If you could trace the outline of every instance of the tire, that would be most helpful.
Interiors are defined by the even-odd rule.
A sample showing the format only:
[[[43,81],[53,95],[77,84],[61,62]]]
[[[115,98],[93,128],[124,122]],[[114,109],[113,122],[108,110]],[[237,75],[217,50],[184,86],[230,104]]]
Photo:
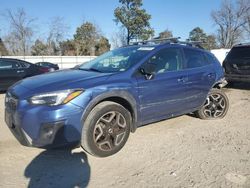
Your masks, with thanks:
[[[125,144],[128,138],[130,133],[130,129],[132,120],[130,112],[121,105],[117,103],[109,101],[104,101],[95,106],[91,111],[87,117],[84,123],[82,131],[81,144],[82,148],[88,153],[97,157],[106,157],[114,154],[121,150],[121,149]]]
[[[226,115],[229,108],[229,102],[228,98],[224,92],[222,90],[213,88],[209,93],[205,103],[204,104],[199,110],[195,112],[196,116],[200,118],[201,119],[220,119],[224,117]]]

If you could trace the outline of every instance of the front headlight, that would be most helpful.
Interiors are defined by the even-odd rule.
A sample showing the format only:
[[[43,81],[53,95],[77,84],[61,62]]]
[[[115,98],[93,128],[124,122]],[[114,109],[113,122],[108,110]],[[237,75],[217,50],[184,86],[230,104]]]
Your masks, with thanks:
[[[66,90],[53,92],[45,93],[37,95],[34,96],[29,99],[29,102],[34,105],[45,105],[54,106],[68,103],[70,101],[80,95],[83,91],[82,89],[78,89],[74,90]]]

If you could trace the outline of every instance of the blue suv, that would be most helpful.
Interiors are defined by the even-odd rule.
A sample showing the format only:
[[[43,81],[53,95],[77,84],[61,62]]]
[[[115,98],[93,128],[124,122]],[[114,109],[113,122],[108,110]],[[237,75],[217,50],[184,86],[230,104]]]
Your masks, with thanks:
[[[229,106],[228,98],[220,88],[225,85],[223,70],[219,62],[211,53],[199,48],[191,43],[186,43],[178,41],[167,40],[160,43],[144,42],[116,49],[72,69],[58,71],[25,79],[20,81],[7,90],[5,101],[5,119],[6,123],[14,135],[22,145],[44,148],[64,146],[80,146],[87,152],[95,156],[102,157],[109,156],[119,151],[125,144],[131,132],[135,132],[137,127],[154,122],[185,114],[192,113],[203,119],[217,119],[225,116]]]

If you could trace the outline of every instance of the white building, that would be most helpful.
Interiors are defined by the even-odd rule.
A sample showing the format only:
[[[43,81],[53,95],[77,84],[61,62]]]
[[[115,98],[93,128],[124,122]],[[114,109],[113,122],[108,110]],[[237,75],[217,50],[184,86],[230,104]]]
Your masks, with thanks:
[[[224,60],[226,56],[230,50],[231,49],[225,49],[221,48],[223,49],[217,49],[211,50],[211,54],[212,52],[217,58],[217,59],[220,61],[221,65]]]

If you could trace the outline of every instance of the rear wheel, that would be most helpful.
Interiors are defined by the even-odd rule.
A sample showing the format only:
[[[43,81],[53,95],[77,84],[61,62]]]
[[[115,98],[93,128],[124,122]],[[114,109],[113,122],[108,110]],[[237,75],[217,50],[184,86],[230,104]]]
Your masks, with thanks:
[[[196,111],[196,114],[199,118],[204,119],[216,119],[223,118],[226,114],[228,110],[229,106],[229,102],[228,98],[225,93],[221,90],[213,88],[209,93],[204,105],[202,107],[200,110]]]
[[[114,102],[106,101],[101,103],[94,107],[88,116],[84,124],[82,132],[82,137],[81,144],[84,150],[93,155],[99,157],[106,157],[114,154],[120,150],[125,144],[130,134],[131,118],[129,111],[119,104]]]

